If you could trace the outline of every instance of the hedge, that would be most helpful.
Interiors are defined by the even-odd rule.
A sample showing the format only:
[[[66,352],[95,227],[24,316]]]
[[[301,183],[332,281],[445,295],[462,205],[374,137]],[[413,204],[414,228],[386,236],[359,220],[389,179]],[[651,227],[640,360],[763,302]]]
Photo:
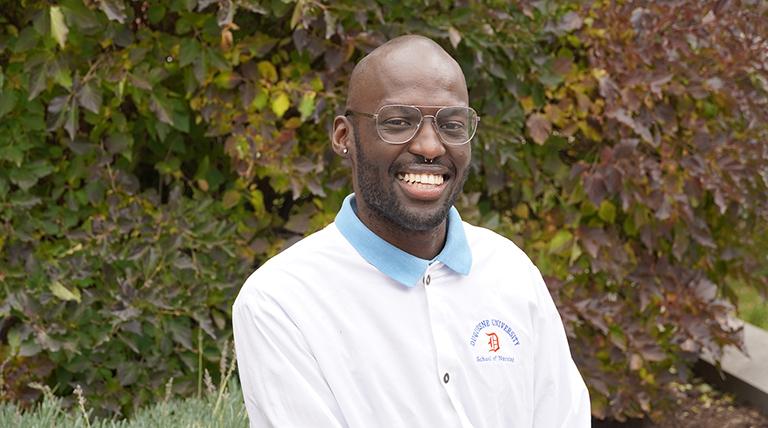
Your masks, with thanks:
[[[219,350],[231,335],[229,307],[248,272],[281,249],[330,222],[350,187],[346,166],[332,154],[327,140],[332,117],[342,111],[348,75],[356,61],[387,38],[412,32],[432,37],[457,58],[466,73],[472,103],[483,119],[473,150],[472,174],[458,205],[465,219],[496,230],[517,242],[541,268],[565,321],[575,359],[587,381],[597,418],[660,417],[672,404],[669,383],[688,381],[690,364],[702,351],[719,357],[725,344],[742,345],[741,329],[733,317],[734,294],[728,285],[733,279],[765,291],[768,212],[768,30],[765,4],[748,0],[661,3],[627,2],[386,1],[180,0],[161,2],[110,0],[0,2],[0,334],[2,399],[29,402],[40,397],[29,381],[44,382],[66,397],[79,384],[97,413],[125,415],[165,394],[163,379],[175,377],[174,394],[188,395],[200,392],[202,372],[217,365]]]

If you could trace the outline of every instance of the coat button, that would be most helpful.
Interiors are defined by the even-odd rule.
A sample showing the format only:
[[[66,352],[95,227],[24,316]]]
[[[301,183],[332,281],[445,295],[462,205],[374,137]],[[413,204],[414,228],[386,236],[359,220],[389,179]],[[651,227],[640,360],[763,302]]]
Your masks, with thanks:
[[[450,378],[449,379],[449,374],[447,373],[445,373],[443,377],[443,382],[447,384],[448,383]]]

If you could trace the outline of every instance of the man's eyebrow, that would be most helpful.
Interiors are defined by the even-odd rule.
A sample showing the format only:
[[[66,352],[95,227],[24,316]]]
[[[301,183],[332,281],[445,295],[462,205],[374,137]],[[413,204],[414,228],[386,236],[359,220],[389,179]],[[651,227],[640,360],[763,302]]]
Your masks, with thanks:
[[[411,106],[421,108],[432,108],[455,107],[469,107],[468,103],[460,102],[453,104],[431,105],[427,105],[415,104],[394,100],[387,99],[383,99],[377,104],[376,109],[380,108],[387,105],[398,105]]]

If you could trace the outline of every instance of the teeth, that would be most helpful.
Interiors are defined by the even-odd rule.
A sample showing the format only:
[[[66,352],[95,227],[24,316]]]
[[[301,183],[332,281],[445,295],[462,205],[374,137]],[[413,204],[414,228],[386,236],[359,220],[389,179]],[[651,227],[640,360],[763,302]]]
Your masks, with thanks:
[[[415,183],[437,185],[441,185],[444,181],[443,175],[428,174],[398,173],[398,179],[405,181],[409,183]]]

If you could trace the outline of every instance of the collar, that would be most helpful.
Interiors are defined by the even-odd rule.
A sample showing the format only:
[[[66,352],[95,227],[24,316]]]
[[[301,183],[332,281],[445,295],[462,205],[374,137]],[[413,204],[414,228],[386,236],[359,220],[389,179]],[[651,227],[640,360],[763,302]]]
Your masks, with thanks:
[[[412,287],[416,285],[432,262],[439,261],[461,275],[468,275],[472,264],[472,255],[465,234],[461,218],[457,210],[453,207],[449,210],[446,242],[441,252],[432,260],[422,259],[405,252],[382,239],[361,222],[355,211],[355,203],[354,194],[350,194],[344,200],[342,206],[335,219],[335,225],[343,235],[363,258],[387,276],[407,287]]]

